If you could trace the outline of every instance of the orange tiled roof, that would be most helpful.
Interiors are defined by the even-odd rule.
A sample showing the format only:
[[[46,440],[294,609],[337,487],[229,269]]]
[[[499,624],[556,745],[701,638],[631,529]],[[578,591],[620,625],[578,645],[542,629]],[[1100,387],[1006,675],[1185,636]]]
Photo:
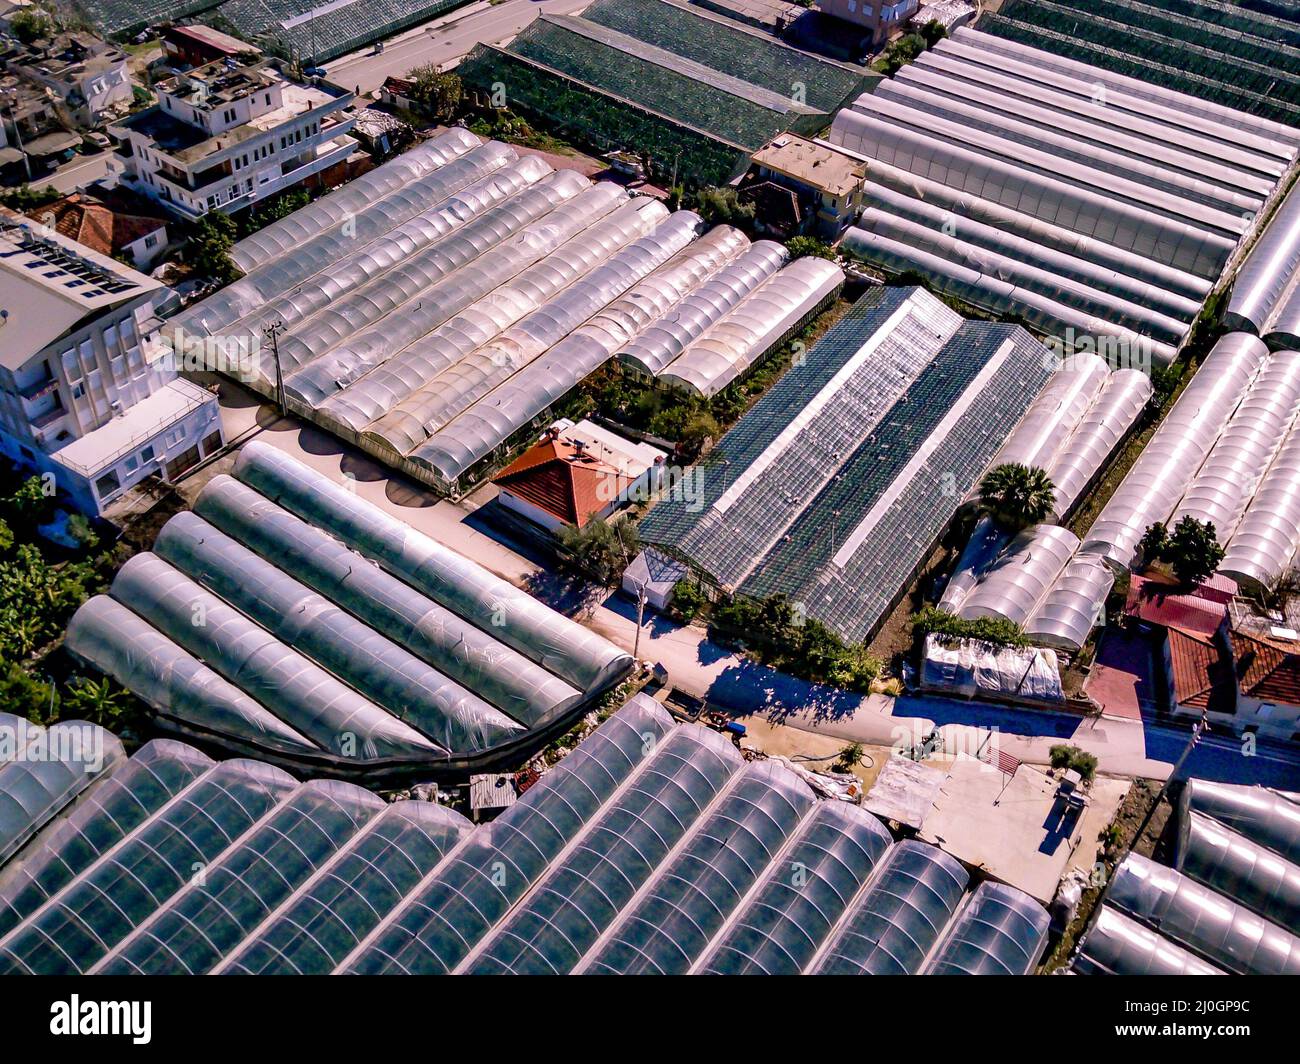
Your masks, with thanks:
[[[632,478],[588,453],[584,453],[569,441],[558,438],[544,441],[531,448],[503,470],[494,480],[497,485],[564,522],[581,527],[632,483]]]
[[[1300,657],[1297,653],[1296,644],[1236,630],[1229,633],[1239,685],[1244,693],[1265,702],[1300,705]]]
[[[52,225],[58,233],[95,251],[110,257],[121,252],[132,243],[164,227],[166,223],[162,219],[117,211],[86,197],[74,193],[46,205],[29,209],[26,215],[46,225]]]
[[[1211,635],[1221,626],[1226,614],[1226,606],[1217,588],[1198,587],[1188,591],[1161,581],[1132,574],[1125,609],[1125,614],[1165,627]]]
[[[1167,632],[1174,701],[1182,706],[1231,713],[1235,708],[1235,682],[1231,665],[1218,642],[1213,637],[1171,626]]]

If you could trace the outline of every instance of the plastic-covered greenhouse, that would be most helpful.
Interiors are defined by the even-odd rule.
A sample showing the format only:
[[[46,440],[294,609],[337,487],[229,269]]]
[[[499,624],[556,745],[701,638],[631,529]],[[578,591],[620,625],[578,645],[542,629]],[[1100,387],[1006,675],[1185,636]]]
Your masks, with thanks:
[[[1166,937],[1236,974],[1300,974],[1300,937],[1264,919],[1233,900],[1202,885],[1175,870],[1157,864],[1138,854],[1130,854],[1116,871],[1107,896],[1107,902]]]
[[[1208,817],[1189,811],[1181,820],[1173,866],[1184,874],[1230,898],[1280,927],[1300,928],[1300,867]]]
[[[1079,945],[1079,951],[1072,964],[1073,972],[1088,975],[1224,975],[1223,971],[1108,905],[1103,905],[1095,922]]]
[[[815,260],[794,264],[775,276],[789,254],[768,240],[752,245],[739,231],[723,225],[706,235],[698,216],[681,210],[670,217],[660,202],[567,170],[556,171],[542,158],[453,129],[240,243],[236,256],[246,275],[172,320],[168,335],[177,344],[203,339],[221,349],[220,367],[270,397],[282,372],[285,401],[291,409],[437,489],[454,493],[493,468],[568,393],[617,354],[650,344],[657,376],[689,347],[719,342],[730,354],[706,387],[720,388],[767,356],[837,291],[843,276],[832,263]],[[263,334],[270,324],[280,325],[273,359]]]
[[[1041,51],[963,27],[835,116],[830,143],[867,161],[866,210],[844,240],[845,249],[886,273],[922,272],[943,292],[998,313],[1014,313],[1074,350],[1079,339],[1103,339],[1127,347],[1130,366],[1141,356],[1171,362],[1230,257],[1270,207],[1298,146],[1294,131]],[[1275,224],[1264,242],[1288,243]]]
[[[1115,581],[1115,574],[1099,557],[1077,553],[1067,564],[1024,623],[1025,632],[1034,642],[1070,652],[1076,652],[1082,648],[1094,628],[1104,619],[1103,607]]]
[[[1082,551],[1102,556],[1119,571],[1127,568],[1135,555],[1140,539],[1151,523],[1168,519],[1255,379],[1269,353],[1261,340],[1243,333],[1233,333],[1220,338],[1084,537]]]
[[[1272,320],[1284,303],[1289,288],[1300,269],[1300,193],[1293,189],[1275,212],[1264,233],[1242,263],[1235,280],[1225,315],[1226,324],[1262,335],[1268,332]]]
[[[1226,547],[1219,571],[1237,580],[1243,588],[1256,590],[1270,588],[1278,582],[1286,572],[1300,546],[1300,433],[1293,430],[1287,435],[1258,483]]]
[[[170,727],[220,739],[234,749],[344,773],[425,765],[454,767],[491,762],[561,727],[629,671],[632,659],[610,643],[269,446],[252,443],[243,450],[234,477],[217,476],[204,488],[192,513],[178,515],[161,530],[153,552],[135,556],[119,572],[107,596],[94,597],[74,615],[67,637],[68,650],[138,693]]]
[[[1228,784],[1199,779],[1190,780],[1183,793],[1181,807],[1185,816],[1189,809],[1210,817],[1256,843],[1280,855],[1293,864],[1300,865],[1300,805],[1269,789]]]
[[[1002,975],[1027,975],[1035,967],[1047,943],[1049,919],[1046,911],[1023,892],[1003,884],[987,882],[980,885],[961,910],[925,970],[927,974]]]
[[[859,806],[819,797],[779,759],[747,763],[722,734],[675,720],[654,700],[639,693],[536,781],[498,819],[477,827],[440,804],[412,798],[390,802],[341,780],[299,783],[272,766],[240,759],[218,764],[185,744],[160,739],[109,765],[81,799],[65,805],[0,871],[0,971],[58,973],[437,973],[483,971],[803,972],[813,969],[924,970],[964,972],[1027,970],[1037,954],[1046,913],[1021,892],[988,883],[963,900],[968,878],[955,861],[929,845],[893,842],[882,824]]]
[[[972,619],[984,617],[1005,619],[1023,627],[1029,619],[1037,605],[1054,585],[1073,556],[1080,540],[1063,526],[1041,524],[1026,529],[1014,538],[978,584],[965,598],[958,613],[962,618]]]
[[[1063,445],[1068,441],[1096,400],[1110,377],[1110,369],[1104,360],[1094,354],[1078,354],[1064,359],[1049,382],[1029,409],[996,458],[996,464],[1018,464],[1048,469]]]
[[[961,902],[970,878],[959,862],[936,848],[910,840],[895,844],[882,866],[824,945],[811,974],[836,974],[893,975],[918,974]]]

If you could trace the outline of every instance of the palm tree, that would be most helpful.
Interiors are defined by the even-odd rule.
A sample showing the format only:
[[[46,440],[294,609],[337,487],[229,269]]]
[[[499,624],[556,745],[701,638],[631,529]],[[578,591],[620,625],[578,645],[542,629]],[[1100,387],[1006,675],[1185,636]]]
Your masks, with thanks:
[[[997,524],[1008,531],[1015,532],[1045,520],[1050,514],[1055,501],[1056,489],[1050,478],[1043,469],[1015,463],[997,465],[985,475],[979,486],[981,506],[989,513]]]

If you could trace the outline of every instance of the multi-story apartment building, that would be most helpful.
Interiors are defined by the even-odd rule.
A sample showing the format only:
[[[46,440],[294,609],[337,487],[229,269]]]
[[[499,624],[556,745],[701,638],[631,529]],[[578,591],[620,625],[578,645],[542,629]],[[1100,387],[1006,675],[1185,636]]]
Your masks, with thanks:
[[[111,129],[122,145],[111,164],[124,184],[155,199],[181,218],[194,219],[216,209],[230,214],[297,185],[342,181],[343,164],[358,145],[349,134],[355,119],[348,110],[354,95],[326,84],[304,85],[290,81],[266,59],[242,66],[229,59],[216,61],[156,83],[157,104],[119,123]]]
[[[176,361],[157,341],[161,324],[157,311],[170,292],[160,283],[16,213],[0,208],[0,453],[27,469],[53,475],[55,486],[83,511],[96,515],[128,489],[151,474],[172,478],[220,448],[223,441],[217,397],[178,375]]]
[[[133,88],[128,71],[128,57],[123,50],[91,34],[83,33],[64,33],[49,39],[12,47],[3,58],[7,69],[30,82],[50,89],[61,100],[72,123],[82,128],[97,127],[127,111],[133,99]]]

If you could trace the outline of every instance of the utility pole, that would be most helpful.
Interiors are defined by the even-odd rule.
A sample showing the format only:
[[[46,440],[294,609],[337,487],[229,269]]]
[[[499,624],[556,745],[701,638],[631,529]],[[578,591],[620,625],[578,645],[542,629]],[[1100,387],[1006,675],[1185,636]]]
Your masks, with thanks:
[[[278,335],[286,328],[284,323],[281,319],[277,319],[263,326],[263,332],[270,344],[274,361],[276,384],[276,401],[282,416],[287,415],[282,368],[278,348]]]
[[[30,157],[26,153],[24,149],[16,106],[17,102],[17,90],[13,89],[8,91],[10,96],[9,105],[10,116],[13,123],[16,147],[22,155],[27,182],[31,183],[32,177]]]
[[[634,659],[639,660],[639,643],[642,630],[644,611],[647,598],[645,582],[639,582],[637,586],[638,594],[636,629],[634,640]]]

